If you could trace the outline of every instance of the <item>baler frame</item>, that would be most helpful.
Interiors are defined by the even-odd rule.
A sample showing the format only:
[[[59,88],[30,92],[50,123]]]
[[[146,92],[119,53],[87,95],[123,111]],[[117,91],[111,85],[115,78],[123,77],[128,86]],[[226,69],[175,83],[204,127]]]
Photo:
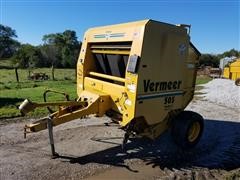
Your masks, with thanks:
[[[203,118],[196,113],[183,111],[193,98],[194,94],[196,77],[196,65],[201,54],[190,41],[190,25],[173,25],[150,20],[144,20],[135,22],[96,28],[92,28],[85,33],[77,65],[77,89],[78,99],[75,101],[68,101],[69,99],[65,93],[60,93],[66,97],[67,101],[57,102],[34,103],[26,99],[20,107],[21,112],[24,114],[38,107],[47,107],[50,111],[50,115],[37,121],[25,126],[25,133],[36,132],[48,128],[51,146],[53,155],[56,155],[54,145],[52,127],[79,118],[92,114],[99,116],[107,115],[114,119],[108,114],[112,114],[119,117],[117,122],[122,129],[126,131],[123,141],[123,147],[131,134],[135,134],[154,139],[171,127],[177,143],[184,148],[193,147],[199,140],[202,133],[203,125]],[[59,110],[52,113],[50,106],[59,106]]]

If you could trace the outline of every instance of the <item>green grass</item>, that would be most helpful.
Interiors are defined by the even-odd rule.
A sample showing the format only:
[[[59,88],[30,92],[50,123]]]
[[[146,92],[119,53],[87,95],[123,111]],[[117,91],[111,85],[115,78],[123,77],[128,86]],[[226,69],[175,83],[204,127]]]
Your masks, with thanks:
[[[28,74],[28,70],[23,69],[19,69],[19,78],[20,82],[18,83],[16,82],[15,73],[13,69],[0,69],[0,118],[7,118],[16,117],[21,115],[17,108],[23,100],[27,98],[34,102],[43,102],[43,92],[47,89],[51,89],[68,93],[70,95],[70,99],[75,99],[76,97],[75,69],[55,69],[55,75],[56,81],[49,80],[45,81],[32,81],[27,79]],[[29,114],[29,116],[40,116],[47,115],[48,111],[44,108],[40,108]],[[48,101],[64,100],[64,97],[61,95],[50,93],[48,97]],[[40,69],[35,69],[34,72],[41,72],[50,75],[52,69],[45,68]]]
[[[8,69],[13,68],[13,64],[11,60],[9,59],[0,59],[0,68],[4,68]]]
[[[32,84],[33,86],[35,82],[31,81],[28,80],[29,70],[27,69],[18,69],[19,79],[20,83],[17,83],[16,80],[15,70],[13,69],[0,69],[0,89],[4,89],[4,86],[6,86],[6,89],[18,88],[17,85],[23,87],[31,87]],[[58,80],[74,80],[75,78],[75,70],[71,69],[55,69],[55,79]],[[49,68],[41,68],[37,69],[33,69],[29,72],[37,72],[35,73],[41,72],[47,74],[51,79],[51,69]]]
[[[198,85],[207,83],[212,80],[212,78],[207,76],[197,76],[196,83]]]

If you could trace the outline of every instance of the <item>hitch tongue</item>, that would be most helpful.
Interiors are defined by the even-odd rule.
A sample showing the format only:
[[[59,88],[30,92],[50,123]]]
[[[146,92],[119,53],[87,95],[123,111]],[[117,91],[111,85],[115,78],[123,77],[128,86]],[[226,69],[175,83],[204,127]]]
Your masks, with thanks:
[[[26,134],[36,132],[43,130],[47,128],[47,123],[48,117],[44,117],[40,119],[31,123],[32,124],[26,124],[24,127],[24,138],[26,138]]]

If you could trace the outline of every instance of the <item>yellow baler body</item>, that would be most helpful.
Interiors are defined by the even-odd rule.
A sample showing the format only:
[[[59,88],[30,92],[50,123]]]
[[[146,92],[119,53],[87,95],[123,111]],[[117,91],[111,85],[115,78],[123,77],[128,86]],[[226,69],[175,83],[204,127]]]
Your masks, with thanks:
[[[240,59],[237,59],[228,66],[230,67],[225,67],[224,70],[223,77],[228,79],[235,80],[239,78],[240,78]]]
[[[77,65],[77,85],[78,101],[62,102],[58,111],[53,113],[47,117],[25,126],[25,133],[30,132],[35,132],[46,129],[48,125],[51,132],[51,126],[55,126],[91,114],[95,114],[99,116],[107,115],[119,123],[121,127],[127,131],[129,127],[139,135],[146,136],[153,139],[157,137],[165,130],[169,127],[169,121],[184,109],[193,98],[196,78],[196,67],[200,54],[190,41],[189,33],[186,27],[191,28],[187,25],[173,25],[151,20],[144,20],[135,22],[95,28],[90,29],[85,33]],[[26,99],[19,108],[23,115],[37,107],[53,105],[59,105],[59,103],[33,103]]]
[[[146,128],[143,133],[152,138],[156,137],[167,128],[167,123],[170,115],[182,111],[189,103],[193,99],[196,76],[196,64],[200,54],[190,41],[190,38],[186,28],[179,26],[168,24],[150,20],[144,20],[135,22],[89,29],[84,36],[81,50],[77,65],[77,88],[78,96],[81,97],[83,92],[87,91],[96,94],[103,93],[110,96],[111,101],[109,110],[121,115],[121,119],[119,120],[119,124],[124,127],[134,120],[139,121],[143,119]],[[120,73],[121,60],[125,62],[125,66]]]
[[[230,76],[230,74],[229,67],[225,67],[223,73],[223,77],[225,78],[229,78]]]
[[[235,79],[240,78],[240,59],[239,59],[234,62],[230,64],[230,69],[231,77],[229,77],[233,80],[237,80]]]

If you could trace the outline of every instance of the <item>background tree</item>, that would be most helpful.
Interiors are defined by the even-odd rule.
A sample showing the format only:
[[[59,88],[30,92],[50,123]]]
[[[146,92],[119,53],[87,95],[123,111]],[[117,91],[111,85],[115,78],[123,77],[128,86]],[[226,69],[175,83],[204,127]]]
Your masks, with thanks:
[[[54,66],[57,67],[61,67],[61,62],[58,60],[61,59],[61,58],[59,51],[59,47],[58,49],[55,45],[51,45],[45,44],[41,46],[40,45],[40,49],[43,59],[45,68],[46,67]]]
[[[239,58],[240,56],[240,51],[234,50],[236,49],[231,49],[231,50],[223,52],[224,53],[218,54],[202,54],[200,58],[199,65],[202,66],[206,66],[219,67],[220,60],[223,58],[227,57],[231,57],[233,56]]]
[[[29,44],[22,44],[21,46],[15,54],[13,58],[15,63],[17,63],[18,64],[20,68],[26,68],[39,67],[43,67],[44,65],[44,63],[41,52],[39,48],[40,47],[36,47]]]
[[[20,43],[13,38],[17,38],[16,31],[11,28],[12,27],[5,26],[1,24],[0,25],[0,58],[8,58],[12,56],[16,51],[20,45]]]
[[[45,35],[44,35],[42,40],[44,41],[43,50],[45,46],[45,58],[49,59],[48,60],[48,61],[52,61],[52,65],[56,66],[57,67],[63,67],[70,68],[75,67],[78,56],[80,49],[81,44],[77,39],[76,32],[71,30],[67,30],[62,33],[49,34]],[[54,52],[49,50],[53,47],[55,48]]]
[[[228,51],[223,52],[225,53],[220,54],[219,58],[229,57],[236,56],[234,57],[239,57],[240,55],[240,51],[234,50],[236,49],[232,49]]]
[[[209,54],[202,54],[199,61],[199,65],[202,66],[202,65],[207,66],[218,67],[219,63],[219,59],[220,60],[218,56],[217,55]]]

